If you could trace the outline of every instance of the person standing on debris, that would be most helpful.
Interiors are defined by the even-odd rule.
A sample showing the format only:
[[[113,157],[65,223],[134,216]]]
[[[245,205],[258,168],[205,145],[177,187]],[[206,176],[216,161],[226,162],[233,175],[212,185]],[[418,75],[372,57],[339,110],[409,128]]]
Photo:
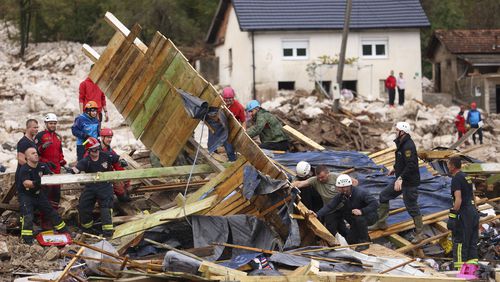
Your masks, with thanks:
[[[385,87],[386,87],[388,91],[389,101],[389,105],[390,107],[394,107],[395,93],[396,83],[397,85],[396,79],[394,75],[394,71],[392,70],[391,69],[390,74],[385,81]]]
[[[19,171],[19,181],[17,187],[19,206],[20,204],[21,220],[21,237],[26,244],[33,244],[33,221],[35,209],[38,209],[46,215],[50,217],[54,229],[60,232],[66,232],[68,231],[65,223],[58,214],[52,207],[49,202],[45,193],[41,192],[41,175],[53,174],[45,163],[39,162],[39,157],[36,148],[30,146],[24,153],[26,157],[26,163],[22,165]]]
[[[482,129],[480,125],[482,122],[481,114],[477,109],[477,105],[475,102],[471,102],[470,109],[467,115],[467,116],[466,120],[468,125],[472,128],[477,128],[479,129],[472,136],[474,144],[476,144],[476,133],[478,134],[480,144],[483,144],[483,138]]]
[[[411,129],[409,124],[405,122],[399,122],[396,124],[397,136],[394,141],[396,145],[394,169],[389,172],[388,175],[395,174],[396,180],[384,189],[379,196],[380,205],[378,211],[379,221],[374,225],[370,227],[370,230],[387,229],[387,225],[386,221],[389,211],[389,201],[403,194],[403,201],[408,212],[413,219],[415,226],[415,236],[411,243],[417,243],[424,240],[422,216],[418,204],[418,187],[420,183],[420,175],[416,147],[410,135]]]
[[[77,147],[77,159],[78,161],[82,159],[85,153],[85,149],[83,144],[89,137],[98,138],[100,125],[99,121],[97,118],[97,110],[98,106],[95,101],[90,101],[84,106],[85,112],[81,114],[76,118],[72,127],[72,133],[77,139],[76,145]]]
[[[337,177],[336,186],[340,192],[316,214],[311,211],[308,213],[321,218],[327,218],[336,223],[338,230],[329,230],[334,234],[338,231],[347,241],[350,244],[362,243],[371,241],[368,235],[368,226],[376,222],[378,217],[376,212],[378,207],[378,202],[369,192],[357,187],[353,187],[353,183],[351,177],[345,174],[342,174]],[[349,223],[350,228],[347,227],[344,220]]]
[[[472,182],[461,169],[461,161],[460,157],[451,157],[447,163],[448,170],[452,175],[451,186],[451,190],[453,205],[450,211],[447,226],[452,233],[453,249],[453,259],[455,268],[461,268],[463,264],[478,264],[478,252],[477,248],[479,223],[479,215],[474,204],[474,198]]]
[[[128,189],[130,188],[130,180],[125,181],[113,182],[113,191],[117,198],[121,202],[128,202],[131,200],[128,193]],[[118,156],[118,154],[111,148],[111,144],[113,136],[113,131],[109,128],[102,128],[100,132],[101,144],[101,150],[104,152],[108,152],[114,155]],[[113,171],[123,171],[128,164],[124,159],[120,159],[120,161],[112,165]]]
[[[255,123],[253,126],[247,129],[247,134],[252,138],[259,136],[261,144],[259,146],[263,149],[272,150],[289,151],[289,144],[288,137],[285,132],[281,123],[276,116],[260,107],[260,102],[253,100],[246,105],[246,111],[249,112],[251,120]]]
[[[62,138],[56,132],[58,119],[56,115],[52,113],[48,113],[44,119],[46,129],[38,133],[35,138],[35,143],[37,144],[40,160],[48,166],[52,173],[56,174],[60,174],[61,168],[67,164],[64,158],[62,147]],[[42,187],[42,191],[46,194],[47,198],[52,206],[54,210],[58,211],[61,195],[61,185],[50,185]],[[43,229],[50,229],[50,224],[45,214],[41,213],[41,224]]]
[[[97,103],[97,114],[99,121],[103,121],[102,113],[104,111],[105,120],[104,121],[108,123],[109,118],[106,106],[106,97],[97,84],[95,84],[88,76],[85,80],[80,83],[79,90],[79,98],[80,112],[82,115],[85,111],[84,107],[88,102],[93,101]],[[91,70],[93,66],[92,64]]]
[[[245,110],[243,106],[235,99],[235,95],[234,90],[230,87],[225,87],[222,92],[222,96],[225,103],[227,107],[235,117],[237,121],[241,123],[242,127],[246,129],[246,119]],[[227,141],[223,144],[229,161],[236,161],[236,154],[233,145]]]
[[[26,157],[24,153],[27,149],[31,147],[35,148],[37,147],[34,140],[38,132],[39,125],[37,120],[33,119],[28,119],[26,122],[26,128],[25,133],[22,138],[18,142],[16,147],[17,149],[17,159],[18,163],[15,174],[15,185],[17,185],[18,175],[19,170],[26,162]]]
[[[83,232],[92,233],[93,219],[92,215],[96,200],[99,202],[103,236],[108,237],[112,236],[114,230],[112,220],[113,196],[113,188],[111,182],[96,182],[94,183],[86,183],[83,191],[80,196],[78,210],[79,210],[80,222]],[[77,163],[72,169],[74,174],[82,172],[89,173],[93,173],[109,171],[113,171],[113,166],[121,160],[118,155],[107,152],[100,151],[100,143],[96,138],[90,137],[84,142],[85,148],[89,154]]]
[[[465,108],[466,107],[462,106],[460,107],[460,111],[455,118],[455,124],[458,134],[458,139],[459,139],[465,134],[467,130],[466,130],[464,114]]]
[[[302,189],[300,195],[302,203],[309,209],[314,211],[318,211],[323,205],[323,201],[320,195],[316,189]],[[311,166],[308,162],[304,161],[300,161],[296,166],[296,177],[294,181],[304,181],[314,176],[312,174]],[[309,186],[305,186],[304,188]]]
[[[406,83],[403,77],[403,73],[401,72],[400,72],[396,82],[397,86],[398,94],[398,102],[399,106],[403,106],[404,105],[405,97],[405,91]]]

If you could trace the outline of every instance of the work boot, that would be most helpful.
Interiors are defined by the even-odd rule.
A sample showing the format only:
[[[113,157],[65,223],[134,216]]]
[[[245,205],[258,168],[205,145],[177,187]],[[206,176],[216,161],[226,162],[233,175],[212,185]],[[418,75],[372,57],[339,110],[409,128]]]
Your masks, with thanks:
[[[112,230],[103,230],[102,232],[102,236],[107,239],[111,239],[113,236],[114,231]]]
[[[413,219],[415,226],[415,234],[414,239],[410,242],[414,244],[420,243],[423,240],[425,239],[425,235],[423,233],[423,223],[422,216],[421,215],[413,217]]]
[[[123,203],[126,202],[130,202],[131,200],[130,195],[129,197],[128,193],[123,193],[125,194],[117,195],[117,197],[118,201]]]
[[[388,226],[386,222],[387,216],[388,218],[389,208],[389,203],[380,203],[378,210],[378,216],[379,220],[373,225],[368,228],[369,231],[380,230],[384,230],[388,228]]]
[[[34,240],[33,237],[34,236],[22,236],[22,237],[24,244],[31,245],[32,245]]]

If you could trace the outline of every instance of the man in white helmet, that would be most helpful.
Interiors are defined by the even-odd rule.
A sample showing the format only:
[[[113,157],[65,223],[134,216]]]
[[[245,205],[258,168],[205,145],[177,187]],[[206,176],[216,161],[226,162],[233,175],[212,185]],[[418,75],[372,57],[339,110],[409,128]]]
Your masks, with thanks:
[[[368,234],[368,226],[376,222],[378,217],[376,212],[378,207],[377,201],[367,190],[357,187],[353,187],[353,182],[351,177],[345,174],[342,174],[337,177],[336,184],[339,193],[316,214],[314,212],[310,212],[311,215],[331,221],[335,222],[334,226],[337,226],[338,230],[330,230],[334,235],[337,231],[344,236],[349,244],[361,243],[370,241]],[[345,221],[349,222],[350,228],[347,228]]]
[[[302,203],[309,209],[314,211],[318,211],[323,205],[323,201],[320,195],[316,189],[302,189],[300,194]],[[305,161],[300,161],[296,166],[296,176],[295,181],[306,181],[313,176],[311,164]],[[306,187],[301,187],[304,188]]]
[[[53,174],[60,174],[61,170],[66,164],[62,148],[62,137],[56,133],[58,120],[57,116],[53,113],[48,113],[44,118],[45,126],[45,130],[41,131],[36,135],[34,140],[39,153],[40,161],[46,164]],[[61,185],[49,185],[42,187],[42,192],[45,193],[54,210],[58,210],[61,196]],[[51,224],[46,215],[42,213],[40,213],[42,229],[51,229]]]
[[[395,175],[396,180],[383,190],[379,196],[380,205],[378,211],[379,221],[374,225],[370,227],[370,230],[385,229],[387,228],[386,220],[388,216],[389,208],[389,201],[403,194],[403,200],[408,213],[412,216],[415,226],[415,236],[411,243],[417,243],[425,239],[423,232],[423,225],[422,216],[418,204],[418,187],[420,183],[420,175],[416,147],[410,135],[411,130],[410,125],[406,122],[398,122],[396,125],[397,136],[394,141],[397,147],[395,153],[395,160],[394,169],[389,172],[388,175]]]

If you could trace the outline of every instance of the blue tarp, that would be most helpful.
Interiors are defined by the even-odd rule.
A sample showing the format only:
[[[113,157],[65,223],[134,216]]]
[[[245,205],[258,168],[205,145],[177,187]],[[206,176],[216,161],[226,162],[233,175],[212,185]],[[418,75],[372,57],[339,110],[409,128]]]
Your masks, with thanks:
[[[277,154],[274,155],[274,159],[290,169],[294,170],[297,163],[302,160],[307,161],[314,167],[320,165],[326,165],[332,172],[341,172],[350,168],[356,168],[355,172],[349,174],[359,180],[359,188],[369,190],[371,194],[378,198],[379,193],[388,185],[395,180],[395,177],[386,175],[388,171],[384,166],[376,165],[370,158],[365,155],[355,151],[324,151],[322,152],[308,152]],[[418,200],[419,206],[423,215],[431,214],[440,211],[449,209],[451,206],[451,197],[450,190],[451,178],[442,176],[434,176],[424,167],[420,167],[421,182],[419,189],[419,196]],[[411,218],[406,211],[389,217],[388,223],[392,224],[408,220]],[[389,202],[391,209],[396,209],[404,206],[403,199],[399,197]]]

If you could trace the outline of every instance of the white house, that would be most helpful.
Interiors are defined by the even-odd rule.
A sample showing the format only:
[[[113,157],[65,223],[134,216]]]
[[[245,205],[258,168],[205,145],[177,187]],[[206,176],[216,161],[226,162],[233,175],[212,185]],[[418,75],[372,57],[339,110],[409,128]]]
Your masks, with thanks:
[[[223,86],[229,85],[234,88],[239,98],[243,103],[255,98],[265,100],[271,97],[280,89],[304,89],[309,91],[315,88],[315,79],[328,88],[336,78],[337,65],[323,65],[315,69],[314,76],[310,76],[306,70],[309,63],[318,62],[318,57],[326,55],[332,57],[338,54],[340,50],[346,0],[221,0],[207,37],[207,42],[215,46],[215,52],[219,62],[219,84]],[[350,29],[347,45],[346,58],[357,59],[354,63],[345,66],[343,78],[343,88],[348,88],[369,99],[382,98],[386,97],[384,81],[392,69],[397,74],[402,71],[406,80],[406,98],[422,99],[421,77],[421,65],[420,28],[429,26],[428,20],[418,0],[353,0]]]

